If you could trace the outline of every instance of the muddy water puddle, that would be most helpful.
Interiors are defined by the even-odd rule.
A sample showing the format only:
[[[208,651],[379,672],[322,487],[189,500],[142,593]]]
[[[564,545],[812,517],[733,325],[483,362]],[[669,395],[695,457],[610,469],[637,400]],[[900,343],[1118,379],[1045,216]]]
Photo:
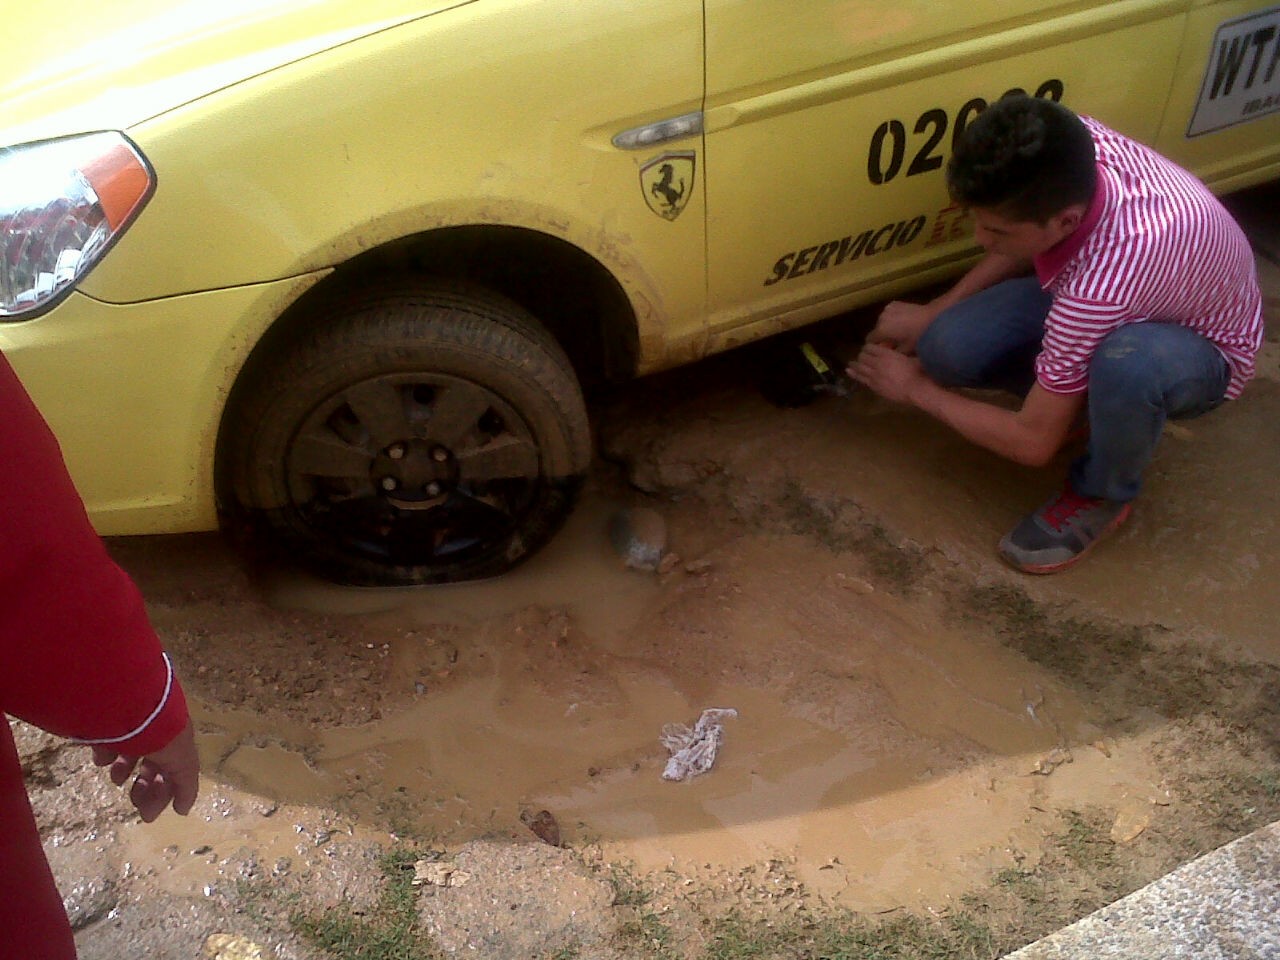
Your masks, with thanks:
[[[752,536],[699,544],[698,563],[662,576],[625,569],[604,535],[614,506],[601,498],[589,500],[550,549],[502,581],[423,590],[365,591],[284,579],[269,586],[275,607],[376,619],[384,629],[385,681],[404,693],[398,707],[363,725],[326,728],[198,702],[203,752],[215,778],[235,791],[287,805],[337,808],[349,830],[413,832],[450,846],[487,834],[531,840],[520,811],[549,809],[569,842],[598,841],[609,858],[632,862],[641,870],[726,871],[779,859],[811,889],[860,910],[937,903],[984,879],[989,871],[1034,853],[1063,805],[1149,803],[1161,780],[1140,743],[1108,741],[1087,703],[989,638],[965,633],[852,575],[839,555],[818,554],[804,538]],[[663,725],[692,722],[708,707],[734,707],[714,769],[688,782],[664,782]],[[269,852],[298,845],[286,822],[263,818],[236,826],[172,820],[145,844],[210,845],[210,865],[247,831]]]

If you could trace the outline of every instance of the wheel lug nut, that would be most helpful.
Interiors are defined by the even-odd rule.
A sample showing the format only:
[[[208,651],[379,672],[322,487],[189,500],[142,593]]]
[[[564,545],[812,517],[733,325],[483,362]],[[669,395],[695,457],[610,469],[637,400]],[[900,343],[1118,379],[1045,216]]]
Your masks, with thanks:
[[[397,443],[390,446],[386,452],[388,457],[393,460],[398,460],[403,459],[407,452],[404,444]]]
[[[438,496],[442,489],[440,483],[433,481],[426,485],[425,489],[428,495],[433,496]]]
[[[435,447],[432,451],[431,455],[434,462],[442,463],[448,459],[449,455],[448,451],[442,447]]]
[[[380,485],[384,491],[391,492],[397,489],[399,484],[395,478],[390,476],[381,478]]]

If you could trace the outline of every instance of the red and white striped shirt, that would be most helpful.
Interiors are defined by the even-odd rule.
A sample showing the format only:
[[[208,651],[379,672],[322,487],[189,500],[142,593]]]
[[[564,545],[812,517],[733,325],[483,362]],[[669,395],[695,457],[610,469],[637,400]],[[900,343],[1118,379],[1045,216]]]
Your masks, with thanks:
[[[1089,361],[1103,338],[1121,325],[1149,320],[1186,325],[1217,345],[1232,370],[1225,398],[1235,399],[1254,372],[1254,359],[1263,339],[1262,305],[1253,252],[1241,228],[1201,181],[1168,159],[1089,118],[1083,118],[1097,147],[1098,190],[1081,227],[1056,247],[1036,259],[1035,266],[1041,285],[1054,296],[1036,369],[1037,381],[1048,391],[1067,395],[1087,390]]]

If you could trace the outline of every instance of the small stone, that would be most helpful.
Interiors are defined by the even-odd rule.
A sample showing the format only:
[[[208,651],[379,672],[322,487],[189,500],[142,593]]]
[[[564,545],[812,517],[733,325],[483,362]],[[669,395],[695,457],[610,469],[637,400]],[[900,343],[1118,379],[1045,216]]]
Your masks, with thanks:
[[[667,532],[665,520],[657,511],[648,508],[622,509],[612,519],[609,530],[610,542],[629,568],[652,571],[657,569],[665,552]]]
[[[459,887],[464,885],[472,878],[468,872],[458,870],[455,863],[446,861],[437,861],[419,860],[414,863],[414,875],[411,881],[413,885],[421,885],[425,884],[442,887]]]
[[[558,823],[553,815],[545,809],[536,813],[526,809],[521,812],[520,819],[537,837],[553,847],[561,847],[561,837]]]
[[[1122,844],[1131,842],[1144,832],[1150,823],[1150,814],[1148,810],[1136,808],[1125,808],[1118,812],[1111,828],[1110,836],[1114,843]]]
[[[1073,757],[1069,750],[1061,747],[1056,747],[1043,757],[1037,760],[1030,772],[1036,775],[1050,775],[1059,765],[1073,762]]]
[[[229,934],[212,934],[206,941],[204,948],[205,957],[209,960],[264,960],[265,955],[262,947],[246,938]]]
[[[854,593],[861,595],[868,595],[875,592],[874,586],[867,581],[860,578],[840,573],[837,576],[838,581],[842,587]]]
[[[80,930],[105,917],[117,906],[118,898],[115,883],[105,878],[98,877],[78,881],[64,896],[64,907],[73,930]]]

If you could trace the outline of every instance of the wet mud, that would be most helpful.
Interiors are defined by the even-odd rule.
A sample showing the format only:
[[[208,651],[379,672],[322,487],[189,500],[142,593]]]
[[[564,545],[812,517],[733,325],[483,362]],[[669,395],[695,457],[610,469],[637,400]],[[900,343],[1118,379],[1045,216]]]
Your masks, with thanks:
[[[875,916],[901,910],[946,911],[1001,871],[1032,869],[1066,818],[1086,810],[1132,861],[1159,871],[1248,825],[1235,814],[1198,827],[1187,813],[1219,784],[1280,765],[1280,642],[1273,588],[1280,576],[1274,478],[1280,470],[1280,365],[1273,319],[1259,377],[1244,399],[1200,421],[1170,425],[1132,520],[1078,568],[1053,578],[1026,578],[1002,566],[993,550],[1001,534],[1059,485],[1072,451],[1044,470],[1020,469],[972,447],[939,425],[858,391],[783,410],[759,395],[777,345],[727,355],[596,398],[598,457],[579,509],[551,546],[506,577],[478,584],[379,590],[335,586],[279,570],[252,569],[216,535],[113,541],[112,552],[138,581],[192,700],[207,777],[195,815],[142,826],[80,760],[28,730],[20,736],[47,845],[64,888],[81,890],[85,957],[119,957],[131,934],[119,919],[147,902],[153,956],[186,956],[237,915],[236,883],[300,880],[321,903],[373,902],[379,848],[409,841],[476,864],[531,857],[599,914],[625,899],[599,893],[600,876],[637,875],[715,910],[738,909],[761,889]],[[714,768],[688,782],[663,781],[662,727],[733,707]],[[662,514],[666,555],[655,572],[628,567],[609,540],[617,511],[642,507]],[[498,942],[462,936],[461,899],[439,894],[426,925],[449,930],[449,955]],[[868,318],[849,317],[814,331],[838,351],[854,349]],[[528,825],[543,810],[553,818],[562,848],[542,843]],[[282,932],[277,956],[315,956]],[[538,893],[548,910],[558,896],[550,879]],[[513,932],[512,956],[535,955]]]
[[[1003,529],[1058,481],[1055,470],[1028,471],[995,462],[934,425],[864,395],[780,411],[735,380],[742,358],[713,369],[697,393],[682,393],[678,376],[644,385],[604,411],[603,461],[568,529],[543,553],[503,579],[448,587],[372,590],[334,586],[278,570],[245,572],[217,540],[120,544],[122,558],[141,580],[193,692],[211,781],[272,803],[335,810],[353,832],[423,836],[452,847],[483,836],[528,838],[521,812],[551,810],[568,844],[590,842],[638,870],[733,871],[778,859],[816,895],[862,912],[940,906],[1010,864],[1034,861],[1060,810],[1096,806],[1141,819],[1158,812],[1169,788],[1151,743],[1162,727],[1157,703],[1123,705],[1011,638],[1009,617],[984,618],[982,606],[1006,590],[1036,611],[1058,605],[1165,634],[1176,632],[1234,656],[1280,663],[1270,612],[1257,591],[1277,574],[1268,543],[1277,519],[1248,510],[1263,473],[1231,468],[1280,399],[1272,381],[1210,423],[1171,431],[1136,520],[1083,567],[1057,579],[1029,581],[1001,567],[990,548]],[[692,723],[706,707],[736,708],[713,771],[684,784],[662,781],[664,723]],[[663,513],[669,560],[657,574],[627,567],[610,542],[610,523],[620,509],[639,504]],[[154,855],[187,830],[180,847],[207,844],[202,825],[176,822],[140,841]]]

